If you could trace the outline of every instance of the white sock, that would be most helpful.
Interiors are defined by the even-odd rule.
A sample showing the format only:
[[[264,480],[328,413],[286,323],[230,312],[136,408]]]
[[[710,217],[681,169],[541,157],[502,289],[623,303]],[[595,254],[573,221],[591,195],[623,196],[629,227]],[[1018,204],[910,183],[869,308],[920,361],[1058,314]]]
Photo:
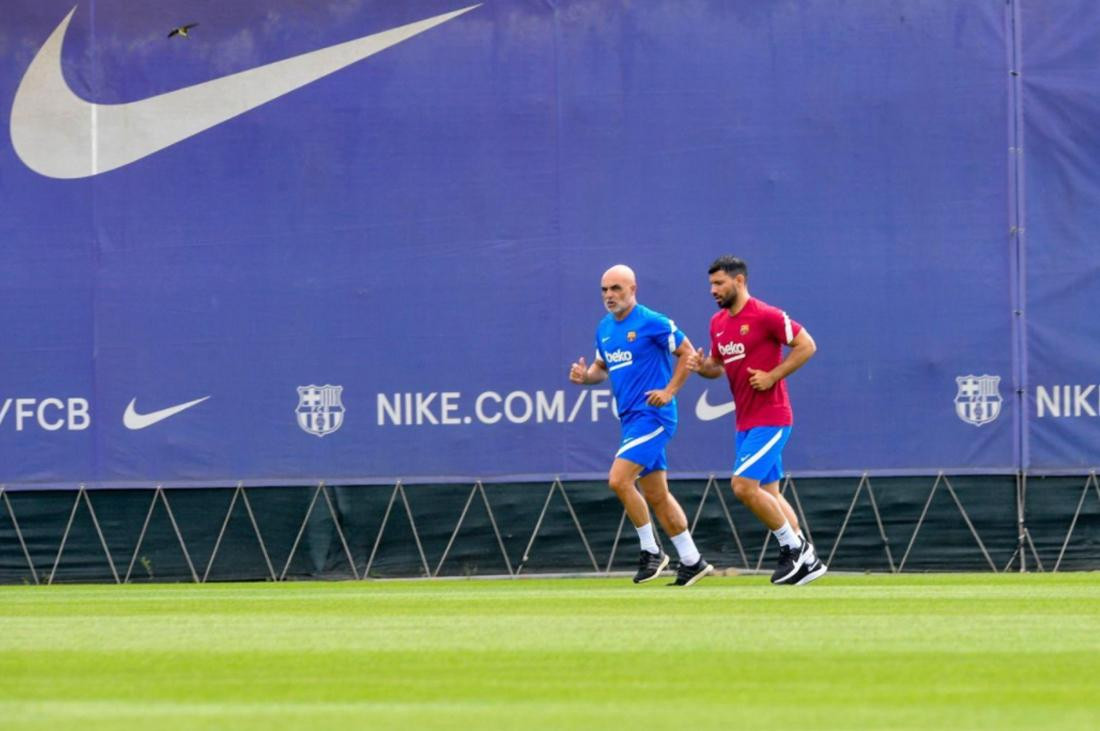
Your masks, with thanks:
[[[652,523],[648,523],[644,525],[636,528],[637,533],[639,538],[642,550],[655,554],[659,554],[660,550],[657,545],[653,530]]]
[[[793,549],[798,549],[802,544],[802,540],[792,529],[788,521],[785,520],[782,526],[778,530],[771,531],[781,545]]]
[[[693,566],[698,563],[701,557],[689,532],[686,530],[679,534],[670,538],[679,555],[680,562],[685,565]]]

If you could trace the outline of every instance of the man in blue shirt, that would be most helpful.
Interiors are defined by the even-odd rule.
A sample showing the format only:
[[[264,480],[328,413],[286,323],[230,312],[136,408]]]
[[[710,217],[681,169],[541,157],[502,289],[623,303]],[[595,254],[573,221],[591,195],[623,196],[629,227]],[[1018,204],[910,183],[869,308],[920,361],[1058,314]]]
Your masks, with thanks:
[[[598,384],[610,377],[621,424],[621,442],[610,470],[609,485],[618,496],[638,534],[642,551],[634,583],[644,583],[657,578],[670,559],[656,545],[647,502],[677,549],[680,559],[675,585],[689,586],[713,571],[713,567],[701,557],[688,531],[686,516],[668,488],[665,448],[678,425],[675,396],[689,375],[686,358],[694,352],[691,343],[669,318],[637,303],[635,273],[626,265],[616,265],[603,274],[601,282],[602,297],[608,313],[597,326],[595,360],[590,366],[582,356],[571,367],[569,377],[573,383],[584,385]],[[678,357],[674,371],[670,356]],[[636,479],[642,489],[641,495],[635,485]]]

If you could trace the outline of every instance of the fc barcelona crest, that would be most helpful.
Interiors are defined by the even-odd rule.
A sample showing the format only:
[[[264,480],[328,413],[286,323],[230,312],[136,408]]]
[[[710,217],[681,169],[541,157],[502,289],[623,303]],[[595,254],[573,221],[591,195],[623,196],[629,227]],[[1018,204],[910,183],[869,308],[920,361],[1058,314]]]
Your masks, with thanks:
[[[631,343],[635,341],[637,336],[636,331],[629,331],[627,334],[627,341]]]
[[[323,386],[310,385],[297,387],[299,401],[296,411],[299,426],[308,433],[321,437],[328,435],[339,429],[343,422],[345,409],[341,401],[342,386],[327,385]]]
[[[955,399],[956,413],[964,422],[980,427],[995,420],[1001,412],[1003,399],[999,393],[1000,376],[984,375],[978,376],[968,375],[956,377],[958,389]]]

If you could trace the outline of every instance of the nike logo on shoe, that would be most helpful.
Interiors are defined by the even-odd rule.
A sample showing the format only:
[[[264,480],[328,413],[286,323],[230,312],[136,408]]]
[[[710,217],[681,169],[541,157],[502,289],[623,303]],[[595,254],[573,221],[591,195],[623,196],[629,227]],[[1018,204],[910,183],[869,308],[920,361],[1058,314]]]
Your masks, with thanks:
[[[735,411],[735,403],[731,400],[730,402],[718,405],[713,405],[707,402],[707,391],[705,390],[700,396],[695,405],[695,411],[697,418],[703,421],[715,420]]]
[[[127,406],[123,416],[123,422],[127,429],[139,430],[153,425],[207,400],[211,397],[208,396],[145,414],[138,413],[135,408],[136,396]]]
[[[478,7],[472,6],[148,98],[123,104],[99,104],[82,99],[71,90],[63,75],[61,60],[65,34],[76,8],[65,17],[42,46],[27,69],[16,92],[10,115],[10,132],[14,150],[26,166],[43,176],[61,179],[86,178],[130,164],[278,98]]]

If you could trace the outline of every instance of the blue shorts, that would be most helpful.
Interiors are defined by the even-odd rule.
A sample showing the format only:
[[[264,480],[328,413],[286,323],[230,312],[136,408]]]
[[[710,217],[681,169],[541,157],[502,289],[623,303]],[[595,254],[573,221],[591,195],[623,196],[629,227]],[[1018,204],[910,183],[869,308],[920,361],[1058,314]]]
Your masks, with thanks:
[[[759,481],[763,485],[778,481],[783,475],[782,458],[782,451],[790,435],[791,426],[784,427],[756,427],[736,433],[736,455],[733,471],[734,475]]]
[[[643,467],[641,476],[660,470],[667,470],[666,446],[675,431],[675,423],[670,424],[652,415],[644,413],[638,416],[628,417],[621,425],[621,438],[620,445],[615,457],[628,460]]]

